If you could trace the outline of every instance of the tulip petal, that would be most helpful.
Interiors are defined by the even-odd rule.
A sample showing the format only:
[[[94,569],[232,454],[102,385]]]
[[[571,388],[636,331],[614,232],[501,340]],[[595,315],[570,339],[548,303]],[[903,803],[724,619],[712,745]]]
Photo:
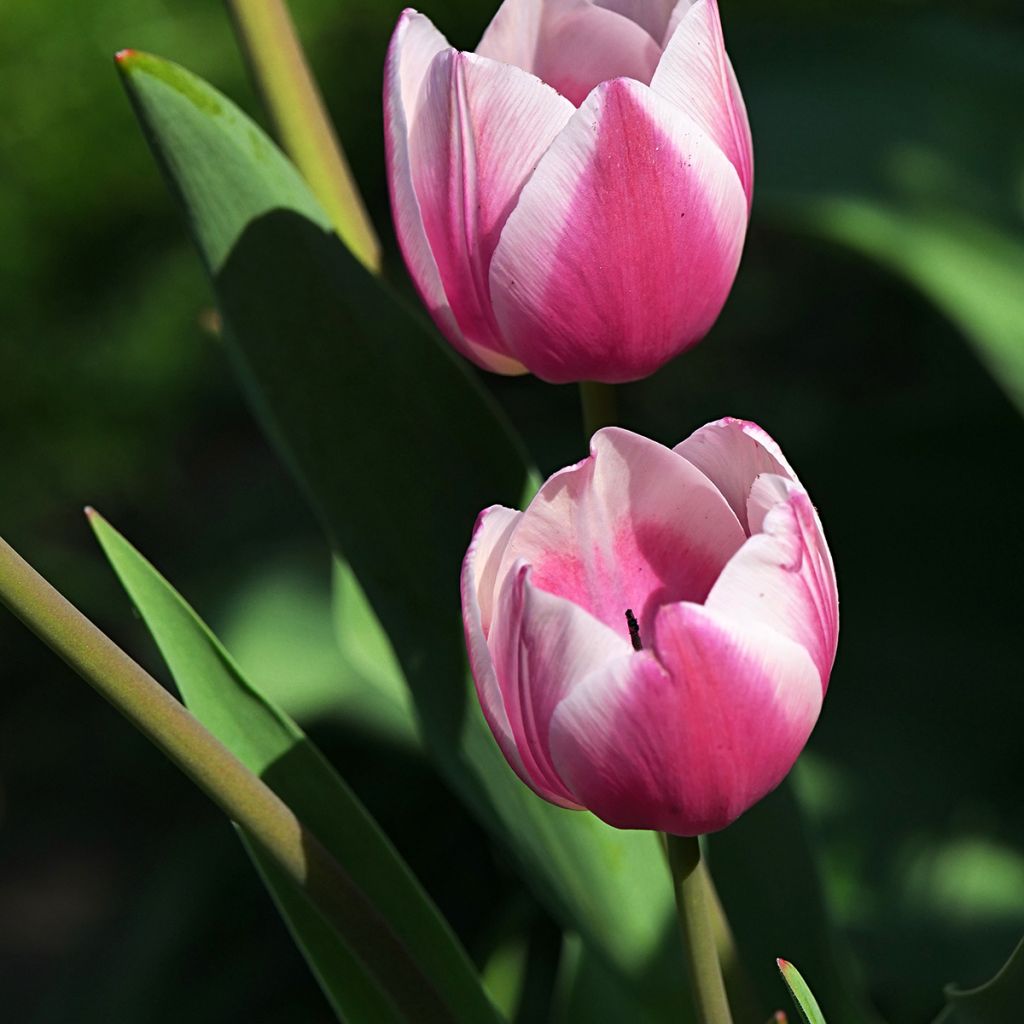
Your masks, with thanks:
[[[745,541],[744,531],[717,488],[699,469],[658,443],[619,428],[607,428],[594,435],[589,458],[552,476],[533,499],[507,545],[498,574],[500,580],[519,559],[533,567],[532,585],[575,603],[624,639],[629,639],[625,610],[634,610],[643,634],[652,627],[658,606],[680,600],[704,601],[723,568]]]
[[[673,5],[672,12],[669,16],[669,27],[665,30],[665,34],[662,38],[662,49],[669,45],[669,41],[675,35],[680,23],[690,9],[698,0],[678,0],[678,3]]]
[[[498,570],[512,533],[522,517],[522,512],[496,505],[485,510],[479,515],[465,562],[469,570],[473,591],[473,600],[478,602],[481,626],[485,636],[489,633],[494,603],[497,597]]]
[[[641,26],[608,5],[597,6],[589,0],[505,0],[486,31],[477,49],[478,54],[525,69],[549,84],[576,106],[580,105],[596,85],[611,78],[628,77],[648,84],[661,56],[661,46]]]
[[[700,469],[720,490],[748,534],[760,530],[760,520],[753,524],[748,523],[748,500],[755,478],[764,473],[785,475],[795,483],[799,481],[776,442],[761,428],[752,422],[731,418],[725,418],[700,428],[673,450]]]
[[[428,243],[419,202],[414,191],[409,134],[422,106],[425,80],[429,67],[438,54],[451,49],[445,38],[425,16],[407,8],[401,16],[392,38],[386,61],[384,93],[386,157],[393,215],[397,237],[412,278],[424,304],[440,330],[458,351],[486,369],[501,373],[523,373],[521,364],[466,338],[459,326],[444,290],[438,266]]]
[[[674,7],[674,0],[593,0],[595,5],[616,12],[642,27],[656,42],[665,38]]]
[[[438,53],[451,48],[451,44],[426,16],[410,8],[406,8],[401,14],[391,41],[387,58],[387,79],[386,86],[394,99],[394,111],[407,129],[413,122],[421,104],[422,87],[429,68]]]
[[[425,16],[407,8],[401,15],[389,46],[386,62],[384,85],[385,136],[391,202],[397,237],[411,275],[424,303],[444,334],[461,349],[464,343],[447,302],[436,263],[428,245],[417,200],[413,189],[408,147],[409,126],[418,111],[420,90],[427,70],[434,57],[448,46],[447,41]]]
[[[715,141],[733,164],[739,176],[749,204],[753,193],[753,146],[745,104],[724,44],[721,22],[716,0],[699,0],[687,6],[689,0],[684,0],[678,6],[670,27],[664,53],[651,81],[652,90],[669,100],[697,122]]]
[[[760,532],[750,538],[724,569],[707,598],[706,606],[742,624],[768,627],[805,648],[815,664],[824,692],[835,657],[838,637],[838,600],[834,569],[816,513],[804,489],[784,477],[767,474],[756,479],[750,494],[751,519],[756,508],[767,509]]]
[[[542,34],[542,30],[551,0],[503,0],[484,33],[475,51],[479,55],[495,60],[504,62],[531,72]],[[570,5],[574,5],[577,0],[570,0]]]
[[[734,169],[718,147],[696,124],[646,87],[624,78],[600,84],[556,139],[525,186],[503,230],[491,264],[490,284],[495,313],[507,350],[539,377],[556,384],[586,379],[619,382],[642,378],[706,334],[724,304],[738,268],[747,221],[747,202]]]
[[[663,50],[666,47],[680,24],[689,11],[700,0],[679,0],[674,5],[671,13],[666,31],[662,39]]]
[[[739,627],[706,608],[685,603],[666,606],[657,617],[654,655],[644,650],[624,663],[621,659],[575,688],[556,709],[550,726],[551,761],[577,801],[614,827],[655,829],[681,835],[697,835],[722,829],[783,780],[809,736],[821,708],[822,694],[818,674],[804,649],[762,626]]]
[[[487,641],[495,598],[496,568],[510,535],[522,513],[494,505],[480,514],[475,527],[472,541],[463,563],[461,577],[461,598],[465,637],[471,669],[483,713],[505,756],[520,777],[526,779],[526,772],[517,750],[510,722],[505,708]]]
[[[571,104],[548,86],[520,68],[449,49],[440,52],[431,64],[424,86],[422,103],[410,136],[412,178],[426,234],[438,266],[445,293],[463,335],[489,350],[501,352],[502,346],[491,311],[487,279],[491,258],[502,228],[526,180],[549,145],[574,112]]]
[[[607,628],[575,604],[535,587],[530,580],[531,569],[525,562],[517,562],[503,580],[489,643],[508,719],[525,772],[521,777],[540,795],[566,807],[579,807],[550,760],[548,737],[551,717],[558,703],[591,675],[633,654],[628,637]]]

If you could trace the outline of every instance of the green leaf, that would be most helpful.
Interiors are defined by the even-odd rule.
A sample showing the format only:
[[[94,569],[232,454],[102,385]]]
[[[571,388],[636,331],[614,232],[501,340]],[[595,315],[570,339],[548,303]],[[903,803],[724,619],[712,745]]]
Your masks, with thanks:
[[[500,1019],[484,993],[474,969],[446,923],[372,818],[301,730],[253,688],[212,633],[170,585],[118,532],[96,513],[89,518],[103,550],[151,632],[188,708],[237,756],[272,787],[331,852],[389,923],[453,1012],[453,1019],[471,1024],[493,1024]],[[341,939],[358,949],[359,935],[338,936],[272,862],[247,842],[248,848],[306,958],[339,1015],[351,1020],[398,1021],[395,1011]]]
[[[728,828],[707,838],[708,866],[715,881],[736,942],[739,959],[765,1008],[776,1002],[777,979],[771,966],[779,949],[786,949],[815,979],[816,988],[830,1006],[834,1024],[875,1024],[879,1021],[851,970],[851,956],[832,928],[815,859],[791,780],[786,781]]]
[[[790,223],[817,235],[843,243],[903,277],[922,292],[974,343],[979,357],[1020,410],[1024,412],[1024,290],[1019,286],[1024,273],[1024,241],[957,210],[909,210],[879,201],[840,197],[802,202],[786,209]]]
[[[758,142],[758,212],[780,224],[826,238],[856,250],[909,281],[956,324],[1018,407],[1024,411],[1024,227],[1020,204],[1021,149],[1007,144],[1006,126],[1017,122],[1019,97],[1024,91],[1024,68],[1015,39],[966,17],[930,12],[902,12],[870,19],[842,14],[803,20],[753,19],[734,49]]]
[[[362,732],[404,746],[418,746],[412,707],[404,680],[388,642],[348,566],[338,563],[334,566],[334,588],[328,585],[322,562],[314,569],[307,557],[297,557],[295,552],[282,552],[253,564],[238,580],[218,619],[218,634],[257,690],[296,721],[336,719],[354,726]],[[302,658],[295,659],[296,646],[302,649]]]
[[[335,644],[351,674],[360,681],[359,698],[365,703],[373,702],[380,707],[379,717],[388,728],[389,739],[400,739],[410,745],[418,745],[419,741],[412,704],[401,668],[390,642],[350,567],[337,557],[333,562],[331,606]],[[364,720],[371,717],[364,711]]]
[[[483,970],[483,979],[485,986],[491,997],[507,1019],[514,1020],[521,997],[526,970],[528,953],[527,936],[522,934],[514,934],[505,939],[489,956]]]
[[[800,973],[794,965],[783,959],[778,959],[777,964],[794,1000],[807,1024],[826,1024],[824,1016],[813,994]]]
[[[972,989],[961,989],[954,985],[947,986],[945,993],[947,1005],[934,1024],[1018,1024],[1024,1010],[1024,939],[1015,949],[1008,961],[994,978],[986,984]]]
[[[179,67],[136,53],[120,60],[126,87],[160,163],[182,203],[215,287],[230,350],[263,424],[311,499],[338,553],[349,563],[394,647],[413,697],[424,740],[449,784],[517,857],[536,890],[564,923],[580,931],[608,966],[629,977],[648,1004],[673,1013],[684,1003],[667,870],[654,835],[611,830],[590,815],[566,812],[542,802],[512,774],[485,725],[467,677],[459,608],[458,573],[477,513],[494,502],[515,505],[533,480],[519,444],[462,363],[419,317],[412,314],[341,246],[305,184],[280,152],[227,99]],[[664,970],[651,965],[661,955]]]
[[[653,1009],[661,1018],[652,1018],[652,1008],[649,1001],[645,1004],[640,992],[626,988],[614,974],[580,942],[578,936],[567,934],[565,939],[551,1021],[555,1024],[575,1024],[580,1021],[589,1024],[621,1024],[627,1022],[661,1019],[677,1024],[697,1024],[692,1001],[688,997],[680,1006]],[[674,968],[677,973],[683,973],[683,951],[673,947],[674,963],[663,962],[657,966],[666,973]]]

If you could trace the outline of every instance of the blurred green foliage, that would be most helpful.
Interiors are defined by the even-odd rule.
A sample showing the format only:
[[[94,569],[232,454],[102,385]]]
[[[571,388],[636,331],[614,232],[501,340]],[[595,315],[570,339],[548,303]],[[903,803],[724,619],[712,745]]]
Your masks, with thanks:
[[[1013,1020],[1019,1017],[1021,1007],[1024,1002],[1024,940],[1022,940],[1006,963],[994,977],[983,985],[967,990],[954,986],[947,986],[946,993],[947,1006],[934,1024],[993,1024],[1002,1020]]]
[[[949,980],[966,989],[991,977],[1024,930],[1024,841],[1019,630],[1021,421],[1008,395],[1020,396],[1024,219],[1024,143],[1018,106],[1024,77],[1024,27],[1017,0],[988,0],[966,12],[954,2],[723,3],[726,30],[754,122],[759,176],[754,225],[736,291],[711,339],[648,382],[623,389],[624,424],[669,441],[726,412],[756,419],[780,439],[822,511],[840,575],[844,633],[826,712],[795,778],[818,843],[831,902],[878,1006],[893,1024],[932,1020]],[[558,949],[551,925],[506,864],[401,736],[346,715],[341,666],[330,646],[329,563],[311,517],[250,419],[215,338],[202,325],[211,296],[110,67],[118,47],[146,48],[181,62],[256,112],[222,7],[204,0],[100,0],[79,4],[9,3],[0,37],[0,354],[3,503],[0,532],[157,672],[154,654],[77,514],[90,501],[122,526],[224,637],[254,679],[306,724],[402,851],[478,960],[504,979]],[[0,621],[0,977],[7,1016],[14,1021],[327,1021],[330,1013],[225,825],[182,778],[9,619]],[[400,281],[388,222],[379,111],[380,63],[400,3],[295,0],[292,7]],[[526,381],[488,380],[547,471],[581,455],[575,392]],[[427,11],[457,45],[472,47],[492,9],[469,0],[438,0]],[[526,967],[527,982],[546,992],[553,978]],[[534,1006],[530,990],[507,1004]]]

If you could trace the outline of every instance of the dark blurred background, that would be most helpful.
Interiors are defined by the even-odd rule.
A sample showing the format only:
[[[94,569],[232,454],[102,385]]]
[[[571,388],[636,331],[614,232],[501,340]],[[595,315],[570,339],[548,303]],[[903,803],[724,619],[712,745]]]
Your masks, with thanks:
[[[780,440],[822,512],[840,576],[844,631],[829,701],[795,779],[821,853],[829,899],[877,1005],[892,1024],[931,1021],[945,982],[978,983],[994,973],[1024,929],[1024,676],[1021,646],[1021,459],[1024,443],[1024,18],[1018,1],[861,3],[721,0],[728,41],[752,116],[759,173],[753,225],[736,291],[710,339],[650,381],[622,389],[623,423],[671,443],[724,413],[756,419]],[[331,631],[328,558],[314,522],[252,421],[208,323],[211,295],[114,75],[110,54],[124,46],[153,50],[198,72],[262,119],[221,6],[202,0],[92,0],[87,5],[25,0],[6,4],[0,36],[0,481],[0,533],[163,679],[167,673],[85,526],[81,506],[93,503],[174,581],[262,686],[305,723],[391,835],[499,988],[516,934],[558,936],[506,863],[390,722],[349,713]],[[0,616],[0,992],[6,1019],[19,1022],[328,1021],[329,1012],[225,821],[165,760],[7,615]],[[385,200],[379,100],[382,59],[398,3],[294,0],[294,13],[400,283]],[[575,392],[526,380],[488,380],[546,472],[583,454]],[[472,48],[493,10],[471,0],[435,0],[427,11],[457,46]]]

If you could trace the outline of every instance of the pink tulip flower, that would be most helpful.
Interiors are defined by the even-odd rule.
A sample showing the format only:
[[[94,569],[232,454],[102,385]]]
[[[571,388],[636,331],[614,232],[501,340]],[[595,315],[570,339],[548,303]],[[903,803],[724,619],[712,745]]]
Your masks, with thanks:
[[[540,796],[565,808],[588,809],[614,827],[653,829],[686,836],[721,830],[779,784],[798,757],[819,715],[836,651],[839,609],[833,565],[816,510],[774,440],[752,423],[727,418],[703,427],[673,449],[615,427],[594,435],[589,458],[550,477],[524,512],[495,506],[481,513],[462,570],[463,619],[471,666],[484,715],[511,768]]]
[[[642,378],[703,337],[718,317],[737,273],[749,215],[753,178],[752,144],[745,106],[724,45],[716,0],[505,0],[474,54],[455,50],[421,13],[404,11],[389,48],[384,82],[388,172],[398,240],[417,288],[440,329],[458,351],[487,370],[508,374],[529,371],[554,384],[587,379],[613,383]]]

